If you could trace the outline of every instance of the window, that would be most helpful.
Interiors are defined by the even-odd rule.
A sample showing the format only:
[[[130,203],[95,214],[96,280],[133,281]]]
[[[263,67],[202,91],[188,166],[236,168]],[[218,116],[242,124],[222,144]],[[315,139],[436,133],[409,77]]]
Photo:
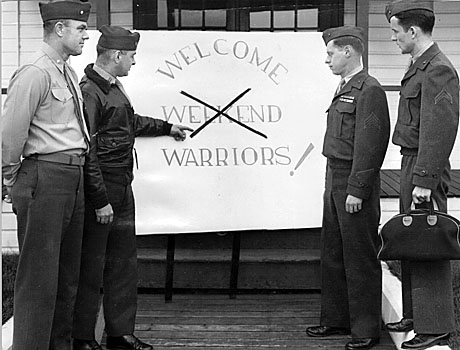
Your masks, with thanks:
[[[133,17],[134,29],[188,30],[217,30],[240,31],[313,31],[322,30],[329,27],[343,25],[344,0],[211,0],[133,0]]]

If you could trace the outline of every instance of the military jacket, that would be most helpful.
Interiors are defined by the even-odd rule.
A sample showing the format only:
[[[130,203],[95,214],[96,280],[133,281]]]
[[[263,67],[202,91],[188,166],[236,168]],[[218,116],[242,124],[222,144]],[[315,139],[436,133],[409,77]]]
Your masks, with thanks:
[[[348,180],[347,193],[362,199],[367,199],[371,192],[375,181],[382,165],[389,141],[390,127],[389,114],[386,95],[383,89],[377,80],[369,75],[366,71],[362,70],[354,76],[350,80],[334,98],[327,112],[327,127],[323,147],[323,155],[332,160],[350,161],[351,167],[351,172]]]
[[[106,187],[104,181],[109,181],[127,185],[133,181],[133,149],[136,136],[152,136],[169,135],[172,125],[165,121],[136,114],[124,92],[116,84],[111,84],[94,71],[92,63],[85,70],[85,74],[80,84],[84,101],[84,114],[90,133],[90,150],[85,163],[85,195],[96,209],[101,208],[109,203]]]
[[[411,149],[417,156],[417,162],[414,171],[412,181],[414,185],[434,190],[438,186],[442,172],[448,164],[450,154],[454,144],[457,132],[459,117],[459,80],[456,70],[448,59],[434,43],[428,50],[419,57],[406,73],[402,79],[397,121],[392,139],[393,143],[400,146],[404,149]]]

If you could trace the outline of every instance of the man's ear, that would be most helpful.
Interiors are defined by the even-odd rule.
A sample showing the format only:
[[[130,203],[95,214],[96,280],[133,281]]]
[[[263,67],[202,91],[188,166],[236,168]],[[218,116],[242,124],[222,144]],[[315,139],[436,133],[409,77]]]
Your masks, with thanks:
[[[120,61],[120,57],[121,53],[119,50],[115,50],[113,53],[113,58],[115,63],[118,63]]]
[[[63,31],[65,26],[64,23],[59,21],[60,22],[56,22],[54,29],[55,33],[60,37],[64,36],[63,35]]]
[[[346,45],[344,48],[345,55],[346,57],[350,57],[351,55],[351,51],[352,49],[350,45]]]

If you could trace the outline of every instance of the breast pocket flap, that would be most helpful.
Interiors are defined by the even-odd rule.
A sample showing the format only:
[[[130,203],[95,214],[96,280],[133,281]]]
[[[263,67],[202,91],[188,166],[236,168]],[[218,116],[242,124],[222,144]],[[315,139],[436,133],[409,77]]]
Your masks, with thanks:
[[[72,95],[68,89],[64,88],[52,88],[51,90],[53,97],[62,102],[66,102],[73,97],[72,96]]]
[[[339,103],[336,108],[338,112],[343,113],[347,113],[351,114],[355,112],[356,107],[354,103]]]

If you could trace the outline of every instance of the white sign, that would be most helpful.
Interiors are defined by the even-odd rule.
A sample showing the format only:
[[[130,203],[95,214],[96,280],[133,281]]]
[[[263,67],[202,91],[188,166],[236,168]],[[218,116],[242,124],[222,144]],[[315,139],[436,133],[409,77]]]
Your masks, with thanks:
[[[122,80],[136,113],[190,126],[196,131],[193,137],[188,136],[184,142],[177,142],[169,137],[137,138],[136,146],[139,165],[133,184],[136,200],[137,234],[206,232],[239,230],[320,227],[322,215],[322,198],[324,187],[325,159],[321,154],[327,110],[338,81],[325,64],[325,47],[320,33],[169,32],[155,31],[140,31],[141,35],[136,57],[136,65],[132,67],[130,75]],[[72,59],[71,63],[81,77],[85,65],[95,61],[95,49],[99,32],[90,32],[91,39],[85,44],[83,55]]]

